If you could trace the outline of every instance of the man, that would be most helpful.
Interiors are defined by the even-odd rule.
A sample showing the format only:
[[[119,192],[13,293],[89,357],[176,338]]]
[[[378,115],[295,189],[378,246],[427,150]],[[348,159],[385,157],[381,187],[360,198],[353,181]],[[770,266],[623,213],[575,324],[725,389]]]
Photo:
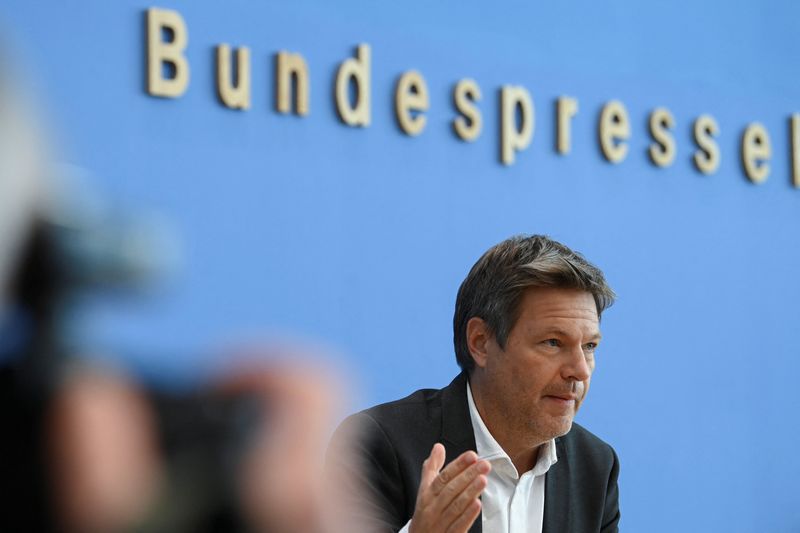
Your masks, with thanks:
[[[600,337],[600,315],[615,298],[601,271],[564,245],[542,236],[519,236],[506,240],[487,251],[473,267],[458,291],[454,319],[454,341],[457,361],[463,372],[442,390],[420,390],[404,399],[370,408],[346,420],[329,453],[331,462],[341,467],[362,469],[359,489],[369,494],[365,504],[348,507],[359,530],[421,533],[440,532],[480,532],[609,533],[618,531],[618,461],[614,449],[572,421],[588,390]],[[338,441],[352,430],[357,432],[359,445],[351,456]]]

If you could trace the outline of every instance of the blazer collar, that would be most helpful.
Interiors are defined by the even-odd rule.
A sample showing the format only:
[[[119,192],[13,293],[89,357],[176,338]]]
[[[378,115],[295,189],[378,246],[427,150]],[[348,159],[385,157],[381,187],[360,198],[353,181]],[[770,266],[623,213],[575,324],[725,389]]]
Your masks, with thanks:
[[[476,451],[476,445],[474,433],[469,412],[466,389],[468,382],[466,374],[462,371],[448,386],[443,389],[441,398],[442,420],[441,440],[445,446],[446,452],[446,464],[468,450]],[[482,515],[479,515],[470,529],[469,533],[482,533]]]
[[[570,469],[563,437],[555,438],[558,462],[554,464],[546,474],[545,483],[545,504],[542,533],[555,533],[571,530],[571,514],[568,505],[570,494],[563,489],[569,485]]]
[[[454,459],[464,452],[476,449],[475,438],[468,407],[466,387],[467,387],[467,375],[462,372],[446,387],[442,391],[442,427],[441,438],[447,449],[447,461]]]

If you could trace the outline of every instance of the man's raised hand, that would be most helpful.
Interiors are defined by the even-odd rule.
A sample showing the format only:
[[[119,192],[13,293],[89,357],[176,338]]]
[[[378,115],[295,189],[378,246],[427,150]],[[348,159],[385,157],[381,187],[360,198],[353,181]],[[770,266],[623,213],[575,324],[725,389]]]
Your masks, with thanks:
[[[423,463],[421,479],[417,497],[415,510],[410,526],[410,533],[466,533],[480,513],[481,507],[479,497],[488,482],[486,476],[492,468],[487,461],[479,459],[474,451],[465,452],[442,469],[445,461],[445,450],[443,444],[435,443],[429,456]]]

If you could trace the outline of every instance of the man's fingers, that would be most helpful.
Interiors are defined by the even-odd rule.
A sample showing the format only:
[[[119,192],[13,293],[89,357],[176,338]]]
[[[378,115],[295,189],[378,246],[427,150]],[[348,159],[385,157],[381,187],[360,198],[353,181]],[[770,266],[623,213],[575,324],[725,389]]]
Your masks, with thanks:
[[[454,524],[459,522],[465,513],[469,516],[469,511],[487,485],[487,477],[483,474],[476,474],[456,495],[444,510],[441,516],[441,524],[446,525]],[[466,527],[468,529],[473,521],[469,521]]]
[[[488,461],[480,460],[474,451],[465,452],[442,469],[445,459],[445,451],[443,446],[437,443],[423,464],[422,475],[415,512],[411,524],[411,531],[443,531],[466,532],[480,513],[480,502],[477,498],[486,486],[487,480],[486,476],[492,468]]]
[[[450,524],[445,533],[467,533],[469,529],[475,521],[480,513],[481,509],[481,502],[476,498],[471,501],[466,508],[458,518]]]
[[[484,460],[479,460],[462,471],[453,479],[445,485],[436,497],[436,505],[439,509],[444,510],[457,498],[465,491],[470,488],[470,484],[477,478],[482,475],[487,475],[491,469],[490,464]]]
[[[448,484],[466,469],[478,461],[478,455],[473,451],[467,451],[462,454],[445,467],[432,482],[431,487],[434,495],[438,495]]]
[[[431,466],[435,471],[438,475],[444,465],[446,455],[444,446],[440,443],[435,443],[430,454]]]
[[[421,484],[421,488],[429,486],[437,477],[445,461],[445,450],[443,445],[437,442],[433,447],[429,456],[423,463],[422,467]]]

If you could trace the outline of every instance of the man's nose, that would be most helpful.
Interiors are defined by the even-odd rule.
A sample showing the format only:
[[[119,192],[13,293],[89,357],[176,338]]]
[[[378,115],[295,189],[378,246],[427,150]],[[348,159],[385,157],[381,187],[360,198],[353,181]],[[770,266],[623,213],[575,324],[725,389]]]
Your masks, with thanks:
[[[590,378],[592,371],[589,360],[584,352],[582,345],[570,350],[568,362],[563,366],[564,378],[571,381],[585,381]]]

